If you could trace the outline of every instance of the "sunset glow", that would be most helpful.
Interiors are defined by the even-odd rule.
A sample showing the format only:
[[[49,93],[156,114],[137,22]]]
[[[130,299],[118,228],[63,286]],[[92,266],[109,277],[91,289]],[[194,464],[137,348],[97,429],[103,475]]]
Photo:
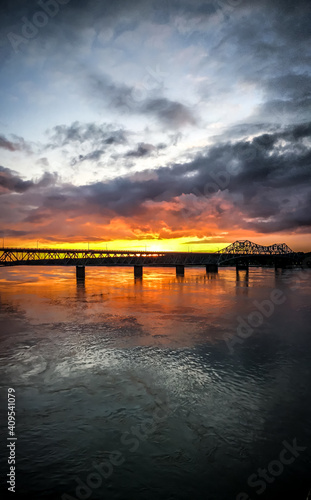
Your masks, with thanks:
[[[101,248],[194,251],[214,251],[242,238],[266,245],[285,242],[296,251],[310,251],[311,220],[310,193],[310,100],[308,96],[311,81],[306,19],[307,4],[302,2],[299,9],[281,8],[265,2],[217,2],[174,5],[169,2],[136,1],[130,3],[87,2],[83,7],[72,1],[57,7],[56,15],[44,14],[45,26],[39,29],[32,23],[39,15],[38,5],[10,8],[2,17],[3,26],[1,44],[2,67],[0,141],[0,234],[3,246],[84,247]],[[286,21],[291,29],[283,29]]]

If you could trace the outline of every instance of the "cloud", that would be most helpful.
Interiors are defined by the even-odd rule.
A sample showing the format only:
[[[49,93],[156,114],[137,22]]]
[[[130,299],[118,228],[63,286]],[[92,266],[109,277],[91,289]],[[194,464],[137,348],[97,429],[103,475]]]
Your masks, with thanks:
[[[89,92],[92,97],[96,96],[97,100],[113,109],[128,113],[135,113],[139,115],[146,115],[154,116],[161,123],[169,128],[176,129],[189,125],[195,125],[197,122],[194,112],[187,106],[180,102],[163,97],[146,97],[149,92],[145,92],[145,97],[137,96],[134,87],[124,84],[119,84],[112,81],[107,75],[95,76],[93,75],[89,77]]]
[[[156,148],[154,146],[150,144],[140,143],[135,150],[128,151],[125,155],[125,157],[130,157],[139,158],[149,156],[154,152]]]
[[[279,76],[271,76],[261,83],[265,94],[265,100],[257,109],[255,116],[260,117],[268,122],[272,121],[283,126],[292,123],[300,123],[304,121],[309,121],[311,109],[311,76],[306,73],[289,73]]]
[[[7,169],[2,169],[3,186],[13,191],[25,194],[14,202],[23,207],[25,224],[55,224],[59,219],[73,221],[84,220],[104,226],[118,220],[127,235],[135,230],[141,238],[146,237],[144,228],[149,227],[148,234],[156,234],[158,238],[169,238],[187,234],[201,238],[207,238],[207,228],[217,228],[218,233],[239,228],[251,232],[272,233],[283,231],[309,231],[311,226],[311,194],[310,149],[303,141],[310,136],[311,123],[286,128],[284,132],[259,135],[251,140],[246,139],[233,142],[224,142],[208,148],[184,163],[174,163],[169,166],[112,179],[106,182],[97,182],[80,186],[51,184],[52,179],[43,177],[39,182],[23,181]],[[26,193],[31,187],[33,192],[30,199]],[[68,230],[68,226],[64,223],[62,231]],[[18,206],[15,213],[20,217]],[[211,237],[216,233],[210,230]],[[107,234],[112,232],[111,225]]]
[[[78,121],[77,121],[69,125],[57,125],[52,129],[47,131],[50,139],[48,146],[50,149],[59,148],[70,145],[79,146],[88,143],[93,147],[95,146],[100,147],[109,147],[110,145],[127,144],[127,137],[128,133],[124,130],[120,128],[115,128],[113,125],[105,123],[98,125],[95,123],[88,123],[84,124]]]
[[[0,237],[3,238],[8,237],[12,237],[17,238],[30,235],[34,233],[30,231],[25,231],[19,230],[21,231],[9,229],[0,229]]]
[[[155,146],[151,144],[145,143],[139,143],[135,149],[128,151],[125,155],[126,158],[131,157],[135,158],[139,158],[151,156],[157,153],[162,150],[165,150],[167,147],[167,145],[163,143],[160,143]]]
[[[80,163],[84,161],[99,161],[102,156],[103,156],[104,152],[103,150],[96,150],[84,155],[79,155],[79,157],[77,158],[73,158],[71,162],[71,164],[72,166],[76,164],[76,163]]]
[[[41,159],[33,162],[45,170],[49,167],[84,164],[75,170],[75,183],[53,183],[46,173],[38,181],[22,155],[31,149],[21,137],[0,135],[0,148],[7,154],[18,151],[23,163],[13,167],[17,169],[29,168],[28,179],[9,169],[1,169],[1,216],[12,224],[11,230],[22,231],[16,224],[25,224],[27,229],[39,227],[51,238],[82,234],[90,225],[101,234],[145,237],[151,234],[164,238],[188,235],[206,240],[217,231],[225,232],[232,228],[268,234],[277,231],[310,232],[310,134],[311,88],[310,19],[311,5],[309,1],[259,0],[240,2],[141,0],[111,2],[92,0],[69,2],[32,38],[22,48],[22,55],[13,51],[6,36],[9,30],[21,35],[22,15],[31,20],[39,6],[22,0],[1,3],[0,24],[2,31],[0,52],[5,58],[2,94],[3,123],[6,128],[11,125],[19,133],[30,122],[29,135],[42,129],[42,115],[49,128],[47,145],[40,152]],[[143,163],[146,158],[153,169],[137,173]],[[168,144],[167,150],[157,156],[161,141]],[[99,116],[105,116],[106,123],[96,123]],[[127,172],[131,164],[131,175],[120,176],[120,172]]]
[[[98,163],[105,156],[109,157],[112,153],[117,156],[115,152],[118,147],[127,145],[130,132],[116,126],[112,124],[106,123],[99,124],[95,123],[82,123],[77,121],[69,125],[58,125],[47,131],[48,138],[48,142],[43,148],[44,151],[55,150],[66,151],[70,157],[69,164],[73,167],[81,163],[86,161]]]
[[[9,141],[2,136],[0,136],[0,148],[2,148],[11,151],[15,151],[18,149],[19,149],[16,144],[15,144],[10,141]]]
[[[31,152],[31,148],[29,144],[26,143],[24,139],[13,134],[12,133],[13,141],[7,139],[2,135],[0,135],[0,148],[13,152],[18,151],[23,151],[29,153]]]
[[[179,128],[185,125],[195,125],[197,121],[192,111],[186,106],[179,102],[174,101],[164,98],[159,98],[155,99],[150,99],[145,102],[142,106],[142,113],[152,114],[156,115],[165,125],[175,128]]]
[[[93,75],[89,75],[89,89],[92,96],[96,96],[102,103],[106,103],[113,108],[125,110],[130,107],[137,107],[137,105],[133,99],[133,88],[125,84],[118,84],[114,82],[106,75],[97,76]]]
[[[25,181],[15,172],[8,168],[0,166],[0,189],[1,187],[0,195],[8,191],[19,193],[24,193],[24,192],[34,188],[45,188],[55,183],[58,175],[45,172],[41,178],[36,182],[32,180]]]

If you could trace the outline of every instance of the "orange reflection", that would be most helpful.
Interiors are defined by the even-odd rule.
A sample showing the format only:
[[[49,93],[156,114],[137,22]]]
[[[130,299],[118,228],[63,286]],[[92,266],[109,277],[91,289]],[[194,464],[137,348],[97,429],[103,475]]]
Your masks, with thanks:
[[[247,305],[244,301],[236,302],[236,294],[242,291],[247,293],[249,276],[247,272],[243,271],[236,272],[235,268],[220,268],[218,273],[206,273],[205,268],[185,268],[185,276],[176,276],[176,268],[143,268],[143,278],[134,278],[133,267],[86,267],[85,281],[77,280],[75,267],[19,267],[0,269],[0,288],[1,298],[15,310],[22,311],[26,322],[30,325],[50,325],[68,331],[85,326],[86,330],[92,326],[94,333],[108,338],[117,346],[150,345],[168,346],[191,345],[205,341],[214,342],[222,340],[225,332],[234,334],[237,314],[243,315]],[[250,270],[258,281],[274,282],[274,268],[263,270]]]
[[[249,270],[243,270],[237,269],[236,272],[236,282],[237,280],[236,289],[236,294],[245,295],[249,294],[248,293],[249,281]]]

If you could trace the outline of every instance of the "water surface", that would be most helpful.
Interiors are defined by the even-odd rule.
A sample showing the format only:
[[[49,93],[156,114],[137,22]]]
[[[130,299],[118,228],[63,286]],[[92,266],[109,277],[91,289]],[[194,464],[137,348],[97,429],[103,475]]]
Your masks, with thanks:
[[[1,464],[2,489],[8,469],[5,442],[7,431],[6,408],[8,387],[15,387],[17,411],[17,494],[38,499],[84,498],[99,499],[177,499],[233,500],[294,498],[304,500],[311,485],[311,403],[310,399],[311,363],[310,308],[311,271],[252,268],[237,274],[235,268],[220,268],[218,274],[207,274],[201,268],[187,269],[184,278],[175,276],[173,268],[145,268],[143,280],[133,279],[133,268],[86,268],[86,283],[76,283],[75,268],[17,267],[0,271],[1,331],[0,338],[1,358]],[[264,493],[257,493],[261,488],[248,485],[248,478],[279,458],[285,442],[292,444],[295,438],[303,451],[266,485]],[[250,323],[243,338],[238,336],[240,324]],[[258,304],[270,313],[258,315]],[[270,297],[279,298],[273,305]]]

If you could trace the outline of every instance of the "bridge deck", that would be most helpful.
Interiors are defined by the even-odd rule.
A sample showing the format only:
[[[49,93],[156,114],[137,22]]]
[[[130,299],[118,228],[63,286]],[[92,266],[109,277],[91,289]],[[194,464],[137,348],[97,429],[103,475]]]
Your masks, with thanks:
[[[242,249],[238,253],[210,252],[198,252],[194,253],[190,252],[165,252],[106,250],[81,250],[65,249],[11,248],[4,248],[0,250],[0,266],[32,265],[89,266],[144,266],[165,267],[176,266],[233,265],[238,262],[250,265],[274,265],[276,260],[294,264],[298,264],[304,254],[291,253],[281,254],[270,251],[259,253],[248,253]]]

